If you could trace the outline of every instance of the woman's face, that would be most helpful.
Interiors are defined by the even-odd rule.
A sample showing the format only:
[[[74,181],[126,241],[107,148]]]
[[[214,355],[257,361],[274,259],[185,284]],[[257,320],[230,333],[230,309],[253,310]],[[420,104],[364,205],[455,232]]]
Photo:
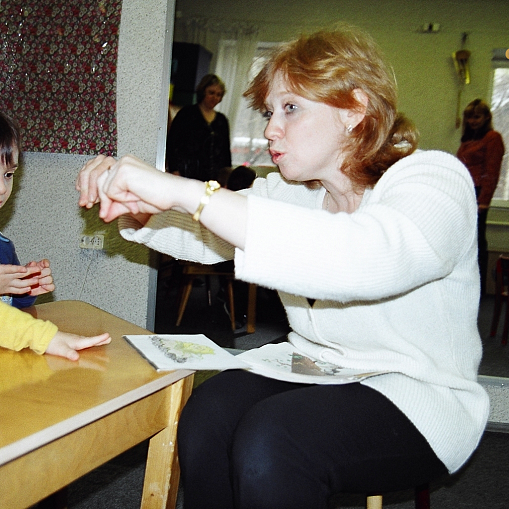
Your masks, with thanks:
[[[269,142],[269,149],[273,162],[278,166],[280,171],[285,178],[296,181],[325,180],[338,174],[338,169],[341,165],[343,156],[342,147],[346,129],[341,120],[341,113],[346,111],[322,103],[309,100],[289,91],[285,80],[279,72],[273,82],[265,100],[266,116],[269,121],[264,133]]]
[[[205,89],[204,98],[202,103],[206,108],[210,109],[214,109],[221,101],[223,97],[223,89],[218,85],[211,85]]]
[[[481,128],[485,125],[488,120],[488,116],[485,114],[481,112],[473,111],[471,115],[467,117],[466,116],[466,121],[470,128],[475,131]]]

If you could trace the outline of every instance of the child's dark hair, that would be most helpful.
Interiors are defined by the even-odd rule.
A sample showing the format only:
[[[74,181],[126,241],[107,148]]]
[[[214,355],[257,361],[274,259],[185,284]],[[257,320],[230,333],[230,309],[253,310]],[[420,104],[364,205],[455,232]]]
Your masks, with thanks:
[[[252,184],[256,177],[256,172],[252,168],[244,166],[237,166],[231,173],[228,179],[227,184],[227,188],[231,190],[236,191],[243,189],[249,188]]]
[[[0,112],[0,161],[5,165],[10,165],[13,161],[13,152],[16,148],[20,153],[20,135],[18,125],[8,115],[1,111]]]

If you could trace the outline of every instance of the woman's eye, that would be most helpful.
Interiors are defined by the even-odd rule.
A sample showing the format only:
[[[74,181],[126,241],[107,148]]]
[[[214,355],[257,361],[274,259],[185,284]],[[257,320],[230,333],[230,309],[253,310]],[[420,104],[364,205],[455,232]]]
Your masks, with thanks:
[[[288,103],[285,106],[285,110],[287,113],[291,113],[295,111],[297,108],[298,107],[294,104]]]
[[[270,119],[272,115],[272,112],[270,111],[266,111],[262,113],[262,117],[267,120],[271,120]]]

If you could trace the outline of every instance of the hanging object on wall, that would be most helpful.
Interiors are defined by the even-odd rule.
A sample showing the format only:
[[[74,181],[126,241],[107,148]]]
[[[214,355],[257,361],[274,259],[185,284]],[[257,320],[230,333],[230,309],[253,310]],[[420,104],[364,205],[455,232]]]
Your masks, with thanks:
[[[419,27],[417,31],[421,33],[431,34],[435,34],[441,31],[441,26],[439,23],[429,22],[431,23],[426,23]]]
[[[470,84],[470,74],[469,65],[468,61],[471,54],[468,50],[463,49],[457,51],[453,53],[454,64],[459,77],[464,84]]]
[[[456,117],[456,128],[461,127],[461,96],[464,85],[470,84],[470,76],[469,59],[471,55],[470,51],[464,48],[468,36],[467,32],[462,34],[461,49],[452,53],[452,56],[455,68],[460,81],[460,86],[458,90]]]

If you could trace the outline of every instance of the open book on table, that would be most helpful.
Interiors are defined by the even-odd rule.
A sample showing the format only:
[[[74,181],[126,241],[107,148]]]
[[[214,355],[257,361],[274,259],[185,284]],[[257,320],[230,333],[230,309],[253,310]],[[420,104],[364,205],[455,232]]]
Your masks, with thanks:
[[[379,371],[371,372],[343,368],[310,358],[299,352],[288,342],[266,345],[234,355],[216,344],[204,335],[174,335],[153,334],[149,335],[127,335],[123,337],[158,371],[163,371],[179,369],[209,370],[244,369],[264,376],[290,382],[325,384],[339,384],[356,382],[366,378],[384,373]]]

